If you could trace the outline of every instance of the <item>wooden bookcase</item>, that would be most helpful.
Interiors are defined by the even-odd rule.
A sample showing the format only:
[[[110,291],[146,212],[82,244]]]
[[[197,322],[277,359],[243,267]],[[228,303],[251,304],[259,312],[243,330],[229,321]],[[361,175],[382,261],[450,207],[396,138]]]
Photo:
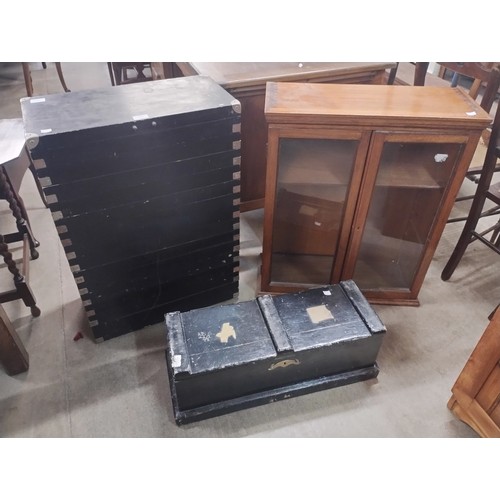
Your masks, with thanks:
[[[500,308],[497,308],[490,316],[490,322],[476,346],[452,388],[452,396],[448,403],[448,408],[461,420],[469,425],[482,437],[500,437]]]
[[[418,305],[418,294],[457,193],[476,148],[481,132],[491,121],[489,115],[459,89],[446,88],[270,82],[267,86],[265,112],[268,123],[268,153],[261,289],[264,293],[285,293],[353,278],[371,303]]]

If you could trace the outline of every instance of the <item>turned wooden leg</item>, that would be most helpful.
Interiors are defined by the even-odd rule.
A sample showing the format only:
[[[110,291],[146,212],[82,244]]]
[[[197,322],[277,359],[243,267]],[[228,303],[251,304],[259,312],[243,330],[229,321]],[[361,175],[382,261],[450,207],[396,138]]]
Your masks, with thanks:
[[[39,254],[35,247],[39,246],[39,242],[33,236],[30,225],[27,221],[28,219],[25,207],[21,200],[17,197],[13,191],[5,171],[4,167],[0,167],[0,191],[3,191],[6,200],[16,220],[16,225],[19,233],[28,235],[32,260],[38,258]]]
[[[7,267],[13,276],[14,285],[17,293],[7,292],[0,294],[0,302],[5,302],[19,298],[22,299],[26,306],[30,307],[31,313],[34,317],[38,317],[41,313],[40,309],[36,306],[36,300],[24,277],[19,270],[14,260],[3,235],[0,233],[0,252]]]

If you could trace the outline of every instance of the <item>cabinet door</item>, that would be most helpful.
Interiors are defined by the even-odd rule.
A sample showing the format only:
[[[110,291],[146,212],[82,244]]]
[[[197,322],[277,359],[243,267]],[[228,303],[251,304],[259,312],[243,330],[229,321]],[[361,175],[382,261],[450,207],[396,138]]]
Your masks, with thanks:
[[[368,157],[364,180],[343,276],[352,278],[369,299],[400,298],[402,303],[406,302],[418,304],[416,297],[466,169],[464,153],[469,137],[460,135],[406,134],[375,132]]]
[[[348,239],[370,135],[358,131],[305,129],[275,129],[271,127],[269,134],[267,183],[263,251],[262,290],[280,292],[338,281]]]

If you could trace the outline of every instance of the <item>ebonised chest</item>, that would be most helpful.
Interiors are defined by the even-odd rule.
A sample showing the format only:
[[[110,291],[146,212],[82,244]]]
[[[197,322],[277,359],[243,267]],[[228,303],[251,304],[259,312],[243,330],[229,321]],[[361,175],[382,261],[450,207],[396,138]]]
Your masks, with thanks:
[[[386,329],[353,281],[349,280],[338,284],[296,293],[277,296],[263,295],[252,301],[208,307],[184,312],[166,313],[167,345],[166,355],[175,420],[179,425],[294,396],[369,379],[378,376],[376,358]]]
[[[41,179],[60,238],[77,284],[96,340],[104,340],[162,321],[165,312],[207,306],[232,298],[238,290],[239,196],[240,150],[240,103],[208,77],[196,76],[22,99],[21,103],[27,143]]]

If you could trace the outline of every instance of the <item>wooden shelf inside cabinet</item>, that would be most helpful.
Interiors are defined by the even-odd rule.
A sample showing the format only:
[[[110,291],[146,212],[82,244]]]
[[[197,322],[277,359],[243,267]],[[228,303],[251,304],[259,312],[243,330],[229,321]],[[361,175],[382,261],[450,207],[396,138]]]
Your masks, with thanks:
[[[283,184],[293,184],[318,186],[329,185],[345,185],[349,183],[354,149],[351,144],[346,144],[341,141],[332,142],[328,140],[314,140],[314,148],[304,148],[303,141],[288,140],[286,150],[280,153],[280,162],[281,166],[279,180]]]
[[[335,283],[345,279],[353,279],[373,304],[418,305],[418,294],[452,206],[483,131],[491,121],[489,115],[459,89],[444,88],[269,82],[267,86],[265,113],[269,125],[267,176],[261,283],[262,293],[283,293],[299,291],[315,285]]]
[[[444,188],[443,182],[439,182],[430,172],[423,168],[414,169],[403,167],[405,168],[397,168],[381,170],[376,187],[405,188],[438,189]]]

